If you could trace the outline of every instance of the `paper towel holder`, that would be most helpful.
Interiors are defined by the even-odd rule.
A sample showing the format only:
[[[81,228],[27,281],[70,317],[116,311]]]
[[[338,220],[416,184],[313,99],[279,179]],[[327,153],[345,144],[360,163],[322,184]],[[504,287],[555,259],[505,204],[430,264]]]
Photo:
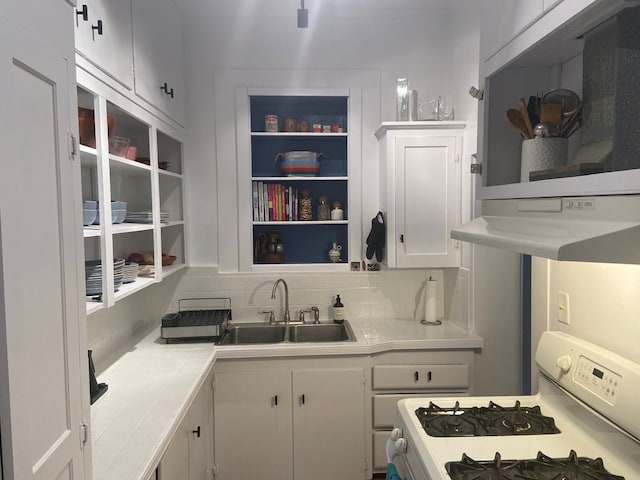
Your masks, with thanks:
[[[435,281],[431,275],[429,275],[426,283],[425,284],[425,290],[424,294],[425,298],[425,319],[420,320],[421,324],[429,326],[436,326],[442,324],[441,320],[434,319],[436,314],[434,310],[433,315],[429,315],[427,311],[428,303],[427,305],[428,299],[427,286],[429,282],[433,282],[435,285]],[[434,300],[435,302],[435,297]]]

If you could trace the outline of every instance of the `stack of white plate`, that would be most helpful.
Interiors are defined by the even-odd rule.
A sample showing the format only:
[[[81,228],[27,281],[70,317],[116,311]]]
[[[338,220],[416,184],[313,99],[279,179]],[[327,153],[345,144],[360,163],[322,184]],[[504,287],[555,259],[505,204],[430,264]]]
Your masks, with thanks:
[[[97,296],[102,294],[102,267],[101,260],[93,260],[84,262],[85,264],[86,296]],[[123,270],[125,259],[121,258],[116,258],[114,261],[114,291],[117,291],[123,282],[124,275]]]
[[[126,215],[125,222],[134,223],[153,223],[153,215],[151,211],[144,211],[142,212],[127,212]],[[160,218],[161,222],[166,223],[169,219],[169,212],[160,212]]]
[[[126,262],[123,268],[123,278],[122,282],[126,284],[127,283],[131,283],[135,281],[138,275],[139,264],[132,262]]]

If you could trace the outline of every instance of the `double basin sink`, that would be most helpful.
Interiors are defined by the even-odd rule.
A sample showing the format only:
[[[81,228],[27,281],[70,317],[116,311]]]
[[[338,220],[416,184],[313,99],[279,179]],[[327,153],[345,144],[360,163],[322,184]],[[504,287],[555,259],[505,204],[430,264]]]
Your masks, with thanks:
[[[319,343],[330,342],[347,342],[356,340],[349,323],[345,319],[344,323],[338,324],[288,324],[246,323],[229,326],[219,341],[217,345],[271,344],[290,342],[294,343],[307,342]]]

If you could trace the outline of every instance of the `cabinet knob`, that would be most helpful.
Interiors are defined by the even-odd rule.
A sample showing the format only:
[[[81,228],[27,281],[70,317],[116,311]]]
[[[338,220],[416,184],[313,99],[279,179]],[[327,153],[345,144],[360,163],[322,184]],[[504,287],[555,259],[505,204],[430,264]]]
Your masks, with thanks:
[[[414,376],[414,381],[417,382],[419,381],[419,372],[417,371],[415,371]]]
[[[103,33],[103,24],[102,20],[98,20],[96,25],[92,25],[92,29],[94,33],[94,39],[95,37],[95,36],[96,31],[98,35],[102,35]]]
[[[278,404],[278,395],[275,395],[274,398],[274,406],[277,406]]]
[[[400,242],[403,243],[404,243],[404,236],[402,233],[400,236]]]
[[[197,429],[192,431],[193,434],[195,434],[196,438],[200,438],[201,434],[201,427],[199,426],[198,425]]]
[[[304,405],[305,403],[305,394],[302,394],[300,398],[301,400],[301,404]]]
[[[76,10],[76,17],[81,16],[82,20],[84,21],[88,21],[88,6],[85,4],[83,4],[81,8],[82,9]]]

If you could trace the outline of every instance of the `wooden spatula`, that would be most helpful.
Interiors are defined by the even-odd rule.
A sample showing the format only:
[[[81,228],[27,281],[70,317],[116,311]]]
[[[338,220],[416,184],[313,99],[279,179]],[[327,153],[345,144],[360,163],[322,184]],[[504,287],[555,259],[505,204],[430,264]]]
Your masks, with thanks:
[[[519,108],[520,112],[525,124],[528,134],[526,138],[533,138],[534,134],[532,124],[524,98],[520,98],[519,103]]]

